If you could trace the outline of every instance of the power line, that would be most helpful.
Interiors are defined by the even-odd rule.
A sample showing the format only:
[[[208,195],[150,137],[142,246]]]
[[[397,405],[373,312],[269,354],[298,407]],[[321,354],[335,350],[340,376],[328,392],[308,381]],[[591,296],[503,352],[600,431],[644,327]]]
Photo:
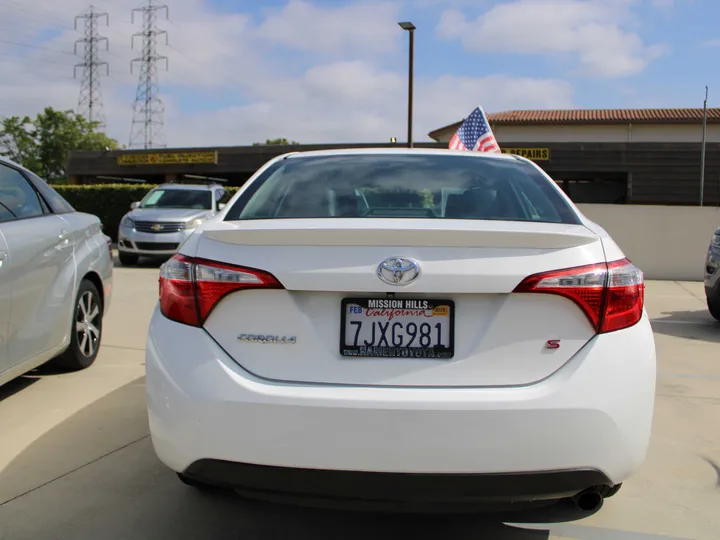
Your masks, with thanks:
[[[40,34],[42,32],[51,31],[61,32],[66,29],[53,25],[44,23],[40,21],[27,18],[22,18],[14,16],[12,19],[8,18],[0,19],[0,29],[3,35],[10,36],[16,34],[19,27],[23,29],[22,36],[32,35],[34,33]]]
[[[64,51],[60,51],[53,49],[45,47],[27,44],[10,40],[0,39],[0,43],[4,43],[20,47],[46,51],[53,52],[59,54],[74,56],[75,54],[72,52]]]
[[[153,0],[149,0],[148,5],[143,7],[132,10],[132,22],[135,23],[135,15],[138,11],[142,16],[142,30],[132,35],[132,45],[134,49],[135,37],[142,37],[141,57],[131,60],[131,74],[136,63],[140,63],[136,95],[133,107],[133,117],[129,144],[130,148],[137,147],[147,148],[162,147],[166,145],[163,131],[164,121],[164,107],[159,95],[159,87],[158,62],[164,61],[167,70],[169,69],[168,58],[157,53],[157,44],[158,36],[164,36],[167,45],[167,31],[157,29],[158,12],[164,12],[165,18],[169,19],[169,10],[167,6],[154,4]]]
[[[84,37],[75,42],[75,54],[79,43],[83,43],[83,63],[75,65],[73,75],[75,76],[79,67],[83,68],[81,88],[78,101],[78,113],[84,116],[91,122],[98,122],[98,129],[104,129],[105,120],[102,108],[102,95],[99,80],[99,67],[104,66],[106,70],[106,74],[109,75],[109,63],[100,60],[98,54],[99,44],[104,42],[106,50],[110,49],[108,39],[98,34],[98,26],[100,19],[105,19],[105,24],[109,25],[109,14],[96,11],[91,5],[88,12],[75,18],[75,27],[77,31],[78,20],[84,21]]]
[[[61,15],[56,12],[48,11],[35,11],[30,9],[26,6],[16,0],[4,0],[0,2],[0,6],[4,6],[10,10],[18,10],[26,13],[32,16],[33,20],[39,17],[47,17],[54,18],[57,22],[52,23],[55,26],[70,30],[74,29],[66,24],[65,19],[61,17]]]
[[[0,61],[0,70],[2,70],[4,75],[6,75],[8,70],[14,69],[21,72],[27,68],[33,66],[43,70],[49,73],[63,73],[67,76],[67,65],[60,63],[55,59],[45,58],[33,58],[31,57],[19,59],[13,58]],[[75,78],[68,75],[66,78],[73,79]]]

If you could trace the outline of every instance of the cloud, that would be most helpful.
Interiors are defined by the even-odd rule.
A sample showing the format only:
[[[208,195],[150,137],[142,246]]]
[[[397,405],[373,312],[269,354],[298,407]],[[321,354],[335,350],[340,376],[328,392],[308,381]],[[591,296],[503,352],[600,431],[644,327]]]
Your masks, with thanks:
[[[406,133],[407,95],[406,80],[394,73],[377,69],[367,62],[339,62],[315,67],[298,77],[265,82],[280,88],[293,88],[292,97],[281,101],[256,101],[247,106],[231,107],[206,115],[195,115],[181,119],[195,126],[193,137],[199,137],[211,144],[221,144],[231,138],[241,145],[270,138],[285,137],[306,143],[333,142],[370,142],[387,141],[393,136],[403,141]],[[460,77],[447,75],[438,79],[416,79],[414,113],[414,140],[429,140],[426,135],[429,131],[463,118],[479,104],[489,112],[518,108],[564,108],[573,106],[573,88],[567,81],[503,76],[475,77]],[[188,133],[188,140],[181,139],[180,144],[190,144],[191,138]],[[171,128],[177,135],[182,131]]]
[[[369,62],[357,61],[352,61],[316,66],[309,69],[303,77],[303,82],[311,93],[322,99],[333,99],[369,102],[383,102],[387,100],[388,95],[397,96],[399,92],[405,88],[406,78],[395,72],[382,72]]]
[[[300,50],[334,54],[346,52],[361,53],[373,53],[393,50],[399,37],[397,25],[398,15],[398,7],[394,2],[386,1],[365,2],[330,8],[321,8],[303,0],[291,0],[282,10],[269,16],[258,28],[258,35],[265,39]]]
[[[631,0],[518,0],[495,6],[474,20],[470,20],[461,12],[454,10],[444,12],[437,26],[437,32],[443,38],[460,40],[467,49],[474,52],[498,52],[531,55],[553,55],[570,54],[576,57],[583,73],[603,77],[618,77],[640,73],[649,62],[665,52],[665,47],[660,45],[645,45],[640,36],[624,29],[632,19],[630,10]]]
[[[406,129],[407,83],[404,35],[397,27],[397,7],[394,3],[368,0],[340,7],[294,0],[273,11],[230,13],[211,8],[205,0],[172,0],[169,21],[160,16],[157,26],[168,31],[169,47],[160,40],[157,53],[169,57],[169,72],[160,71],[160,89],[165,108],[165,133],[168,146],[237,145],[283,136],[304,142],[373,142],[404,138]],[[34,115],[47,105],[62,109],[76,108],[81,80],[73,80],[73,66],[83,60],[72,54],[75,41],[83,35],[73,29],[72,16],[87,10],[86,0],[66,0],[60,9],[56,0],[26,0],[10,3],[3,13],[0,60],[4,83],[0,86],[0,115]],[[426,133],[465,116],[480,103],[490,112],[513,108],[555,108],[572,106],[572,85],[562,80],[537,78],[431,76],[416,75],[415,140],[427,140]],[[137,38],[135,51],[130,46],[130,35],[141,28],[131,23],[131,11],[138,6],[138,0],[96,0],[95,5],[110,14],[110,27],[100,26],[100,33],[109,38],[110,52],[101,52],[101,58],[110,63],[110,77],[100,77],[108,135],[128,144],[138,73],[130,74],[130,60],[141,55]],[[294,20],[296,24],[285,34],[283,30]],[[11,45],[9,40],[26,46]]]

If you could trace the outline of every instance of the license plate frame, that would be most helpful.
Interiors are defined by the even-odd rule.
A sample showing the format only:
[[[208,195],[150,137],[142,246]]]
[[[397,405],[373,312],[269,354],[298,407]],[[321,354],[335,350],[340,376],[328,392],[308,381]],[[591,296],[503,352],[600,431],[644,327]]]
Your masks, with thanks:
[[[339,336],[339,353],[342,358],[362,358],[366,359],[375,358],[389,358],[425,360],[450,360],[454,357],[455,339],[455,302],[447,299],[431,298],[391,298],[376,296],[370,297],[351,297],[343,298],[341,302],[341,320]],[[345,341],[346,335],[346,327],[348,316],[348,305],[355,304],[368,309],[368,303],[374,300],[384,300],[402,301],[404,306],[408,302],[427,302],[429,307],[425,309],[433,309],[438,307],[447,306],[449,310],[449,345],[445,347],[370,347],[362,345],[346,345]],[[388,309],[412,309],[410,308],[384,308]]]

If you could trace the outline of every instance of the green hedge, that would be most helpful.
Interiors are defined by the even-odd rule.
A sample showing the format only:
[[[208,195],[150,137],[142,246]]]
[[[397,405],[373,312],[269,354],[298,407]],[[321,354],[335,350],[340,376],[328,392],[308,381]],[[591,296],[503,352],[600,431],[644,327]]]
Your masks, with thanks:
[[[155,186],[147,184],[100,184],[96,185],[53,185],[52,187],[78,211],[98,216],[103,224],[103,231],[116,242],[119,224],[123,216],[130,211],[131,202],[139,201]],[[233,194],[239,188],[228,186],[227,189]]]

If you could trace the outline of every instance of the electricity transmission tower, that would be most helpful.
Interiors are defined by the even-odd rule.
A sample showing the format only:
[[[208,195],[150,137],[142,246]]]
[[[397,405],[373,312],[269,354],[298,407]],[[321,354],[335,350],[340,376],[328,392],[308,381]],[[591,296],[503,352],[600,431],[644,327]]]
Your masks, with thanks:
[[[78,22],[82,20],[84,27],[84,37],[75,42],[75,54],[77,55],[78,44],[83,44],[83,62],[74,66],[74,77],[76,78],[78,68],[83,67],[81,88],[78,103],[78,113],[84,116],[88,121],[97,122],[100,129],[106,127],[102,108],[102,95],[99,80],[99,68],[104,66],[106,70],[106,75],[109,75],[109,64],[99,59],[99,45],[104,42],[105,50],[109,49],[108,38],[98,35],[98,27],[100,20],[104,18],[105,24],[109,25],[109,14],[95,11],[94,7],[90,6],[88,12],[75,18],[75,30],[78,30]]]
[[[133,116],[130,139],[130,148],[149,148],[165,146],[165,138],[163,133],[164,117],[164,107],[159,95],[158,63],[164,61],[166,70],[169,69],[168,58],[157,53],[157,42],[159,36],[164,36],[167,45],[167,31],[159,30],[156,25],[159,13],[164,11],[166,20],[169,15],[167,6],[154,4],[153,0],[149,0],[148,5],[132,10],[132,20],[134,24],[136,12],[142,15],[142,30],[132,35],[132,46],[135,47],[135,38],[142,37],[141,56],[131,61],[131,74],[135,66],[139,62],[138,86],[133,107]]]

